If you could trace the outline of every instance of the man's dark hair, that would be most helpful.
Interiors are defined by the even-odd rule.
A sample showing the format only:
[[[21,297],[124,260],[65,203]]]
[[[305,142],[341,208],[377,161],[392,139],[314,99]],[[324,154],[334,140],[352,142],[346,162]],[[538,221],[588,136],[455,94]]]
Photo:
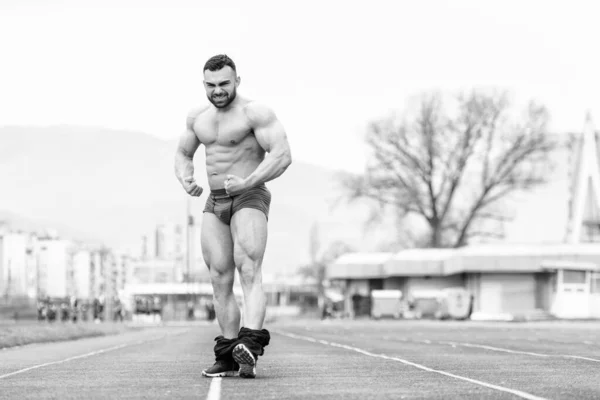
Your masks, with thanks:
[[[232,68],[235,73],[236,71],[236,67],[234,62],[227,55],[223,54],[219,54],[212,57],[206,62],[203,71],[209,70],[212,71],[217,71],[221,69],[226,66],[228,66]]]

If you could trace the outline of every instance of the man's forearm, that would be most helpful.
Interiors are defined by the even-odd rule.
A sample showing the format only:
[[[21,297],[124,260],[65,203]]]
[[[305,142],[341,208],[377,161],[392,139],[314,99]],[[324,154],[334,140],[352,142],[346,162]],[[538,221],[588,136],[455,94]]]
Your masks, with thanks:
[[[291,155],[288,153],[275,154],[271,153],[261,162],[255,171],[246,178],[247,187],[253,187],[274,179],[282,175],[291,163]]]
[[[178,152],[175,157],[175,173],[178,180],[182,182],[184,178],[189,177],[193,177],[194,171],[193,159],[190,157]]]

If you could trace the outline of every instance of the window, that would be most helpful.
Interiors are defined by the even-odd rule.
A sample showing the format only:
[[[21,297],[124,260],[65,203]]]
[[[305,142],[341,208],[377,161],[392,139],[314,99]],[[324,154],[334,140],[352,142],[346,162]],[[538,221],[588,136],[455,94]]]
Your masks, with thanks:
[[[600,272],[596,272],[592,274],[591,281],[591,293],[595,293],[600,294]]]
[[[563,283],[566,284],[585,284],[586,282],[586,271],[568,270],[564,270],[563,273]]]

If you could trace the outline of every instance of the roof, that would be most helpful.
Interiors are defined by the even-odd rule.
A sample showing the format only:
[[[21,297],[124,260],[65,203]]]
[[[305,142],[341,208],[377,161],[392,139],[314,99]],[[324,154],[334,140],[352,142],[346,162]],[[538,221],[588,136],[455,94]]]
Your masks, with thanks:
[[[387,260],[384,265],[384,273],[388,276],[431,276],[444,275],[444,262],[455,254],[456,250],[452,249],[408,249],[397,253]]]
[[[493,256],[498,257],[533,256],[545,256],[549,255],[553,256],[566,255],[600,255],[600,244],[596,243],[559,243],[537,244],[515,244],[500,243],[496,244],[484,244],[469,246],[457,249],[462,256]]]
[[[360,253],[347,253],[339,257],[335,263],[352,265],[361,264],[382,264],[395,254],[391,252],[372,252]]]
[[[378,252],[374,253],[348,253],[341,256],[332,263],[327,266],[326,272],[329,279],[363,278],[364,279],[381,277],[384,273],[383,266],[385,262],[391,258],[394,254],[389,252]]]
[[[394,254],[386,253],[373,253],[371,258],[367,253],[354,253],[338,259],[327,267],[327,275],[329,279],[356,279],[383,278],[393,276],[444,276],[462,273],[476,272],[483,273],[503,273],[512,272],[523,273],[540,272],[555,269],[570,269],[600,271],[600,246],[596,244],[515,245],[505,244],[477,245],[456,249],[416,249],[404,250]]]

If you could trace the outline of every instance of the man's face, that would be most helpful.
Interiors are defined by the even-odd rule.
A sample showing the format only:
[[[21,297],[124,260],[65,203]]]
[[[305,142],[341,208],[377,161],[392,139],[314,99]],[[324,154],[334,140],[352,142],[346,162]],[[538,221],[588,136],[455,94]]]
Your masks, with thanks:
[[[210,102],[217,108],[223,108],[229,105],[236,98],[236,89],[239,83],[239,79],[236,75],[235,71],[229,66],[226,66],[217,71],[204,70],[204,84],[207,96]]]

